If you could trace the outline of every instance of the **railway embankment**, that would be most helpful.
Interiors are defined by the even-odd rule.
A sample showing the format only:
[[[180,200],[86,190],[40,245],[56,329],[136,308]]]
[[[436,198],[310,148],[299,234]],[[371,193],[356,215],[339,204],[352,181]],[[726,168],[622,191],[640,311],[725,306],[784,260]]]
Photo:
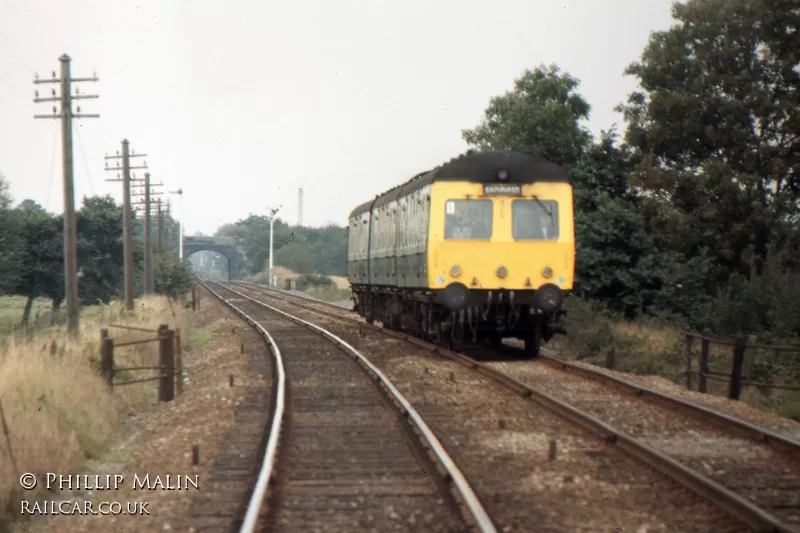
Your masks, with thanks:
[[[87,319],[82,322],[85,339],[61,358],[48,356],[39,361],[35,353],[23,354],[35,362],[12,359],[13,366],[0,370],[0,394],[7,409],[13,448],[28,450],[15,456],[17,468],[25,472],[93,475],[121,475],[124,479],[116,491],[61,491],[57,493],[13,493],[17,501],[9,502],[9,492],[19,477],[3,471],[0,477],[0,488],[6,496],[0,509],[6,509],[6,529],[17,533],[56,532],[154,531],[187,530],[182,527],[194,501],[210,488],[208,482],[214,459],[223,450],[225,437],[234,424],[236,410],[246,397],[248,388],[263,379],[249,370],[250,354],[263,347],[258,337],[212,299],[202,297],[200,310],[188,312],[176,304],[169,305],[161,297],[156,304],[147,299],[135,315],[121,322],[149,328],[160,323],[183,323],[183,392],[170,402],[158,402],[154,383],[135,384],[108,390],[99,373],[87,359],[99,354],[99,328],[107,326],[109,316],[92,326]],[[20,499],[91,501],[96,505],[102,501],[133,502],[145,503],[148,514],[107,516],[79,515],[20,517]],[[134,489],[134,476],[141,480],[149,474],[150,481],[180,474],[198,480],[199,490],[150,490]],[[51,409],[61,415],[63,420],[48,419],[39,426],[21,421],[20,415],[34,416],[49,408],[30,408],[43,393],[54,404]],[[6,386],[9,375],[17,375],[16,385],[31,389],[15,400],[6,392],[15,388]],[[37,389],[33,375],[62,377],[48,377]],[[0,470],[9,468],[5,455],[0,462]],[[72,428],[63,425],[65,419],[77,422]],[[111,336],[134,337],[112,330]],[[83,441],[94,443],[94,447],[81,446]],[[4,445],[0,445],[0,455],[7,453]]]

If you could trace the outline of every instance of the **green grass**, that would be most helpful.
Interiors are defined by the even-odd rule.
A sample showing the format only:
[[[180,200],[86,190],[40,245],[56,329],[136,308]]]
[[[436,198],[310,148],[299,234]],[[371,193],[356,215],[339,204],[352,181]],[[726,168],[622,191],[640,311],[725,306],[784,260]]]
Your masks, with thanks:
[[[776,412],[782,416],[800,422],[800,392],[793,392],[790,397],[784,400],[784,402],[776,407]]]
[[[191,338],[189,343],[186,348],[190,351],[213,340],[215,336],[213,332],[203,330],[199,332]]]
[[[23,296],[0,296],[0,336],[6,336],[20,330],[20,325],[25,305],[27,298]],[[42,326],[49,326],[49,316],[52,305],[51,300],[44,298],[35,299],[31,309],[30,320],[31,326],[38,326],[37,321],[37,317]]]

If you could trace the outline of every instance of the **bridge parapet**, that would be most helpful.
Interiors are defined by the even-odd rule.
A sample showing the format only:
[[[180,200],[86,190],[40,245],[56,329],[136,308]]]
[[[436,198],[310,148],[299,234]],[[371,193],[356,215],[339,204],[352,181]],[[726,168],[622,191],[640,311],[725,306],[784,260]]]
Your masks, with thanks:
[[[195,253],[202,251],[212,251],[225,256],[228,260],[229,280],[239,279],[240,274],[244,269],[244,255],[236,245],[236,240],[231,238],[205,237],[184,237],[183,252],[184,261],[188,262],[190,257]]]

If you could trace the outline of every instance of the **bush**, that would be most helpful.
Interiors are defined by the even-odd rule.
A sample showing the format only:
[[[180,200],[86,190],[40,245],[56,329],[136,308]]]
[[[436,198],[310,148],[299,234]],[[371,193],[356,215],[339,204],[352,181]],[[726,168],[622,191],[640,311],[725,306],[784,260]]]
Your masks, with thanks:
[[[154,267],[155,289],[156,293],[165,295],[175,300],[179,295],[184,294],[189,291],[193,283],[193,273],[190,265],[182,262],[172,254],[162,253],[164,254],[154,254]]]
[[[759,269],[753,268],[752,274],[748,278],[737,274],[732,275],[727,286],[705,309],[704,326],[721,335],[757,335],[761,341],[768,343],[800,343],[800,272],[786,266],[785,258],[775,255],[770,255]]]
[[[683,351],[682,337],[679,329],[662,321],[653,319],[625,320],[611,312],[595,301],[588,301],[573,295],[567,298],[565,306],[567,313],[564,323],[567,334],[565,339],[555,341],[554,346],[561,346],[561,351],[564,356],[581,360],[606,367],[609,355],[613,351],[614,370],[639,374],[655,374],[677,379],[682,371]]]
[[[301,290],[304,290],[311,287],[319,287],[326,288],[335,286],[333,282],[329,277],[323,276],[304,275],[300,279],[299,277],[297,281]]]

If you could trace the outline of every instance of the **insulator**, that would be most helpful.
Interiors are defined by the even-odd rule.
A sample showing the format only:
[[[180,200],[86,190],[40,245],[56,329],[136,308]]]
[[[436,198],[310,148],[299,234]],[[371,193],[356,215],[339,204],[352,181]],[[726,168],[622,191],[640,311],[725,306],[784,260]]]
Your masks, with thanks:
[[[53,106],[53,113],[55,114],[57,113],[57,109],[56,106]]]
[[[35,96],[38,100],[39,96],[39,92],[37,89],[35,92]]]
[[[35,74],[34,72],[34,78],[35,80],[39,80],[39,75],[37,71]]]
[[[51,89],[53,97],[54,96],[56,96],[56,92],[54,88],[52,89]]]
[[[79,114],[81,110],[80,106],[77,106],[77,111]]]
[[[56,75],[55,71],[52,71],[52,78],[55,79],[56,79]]]

